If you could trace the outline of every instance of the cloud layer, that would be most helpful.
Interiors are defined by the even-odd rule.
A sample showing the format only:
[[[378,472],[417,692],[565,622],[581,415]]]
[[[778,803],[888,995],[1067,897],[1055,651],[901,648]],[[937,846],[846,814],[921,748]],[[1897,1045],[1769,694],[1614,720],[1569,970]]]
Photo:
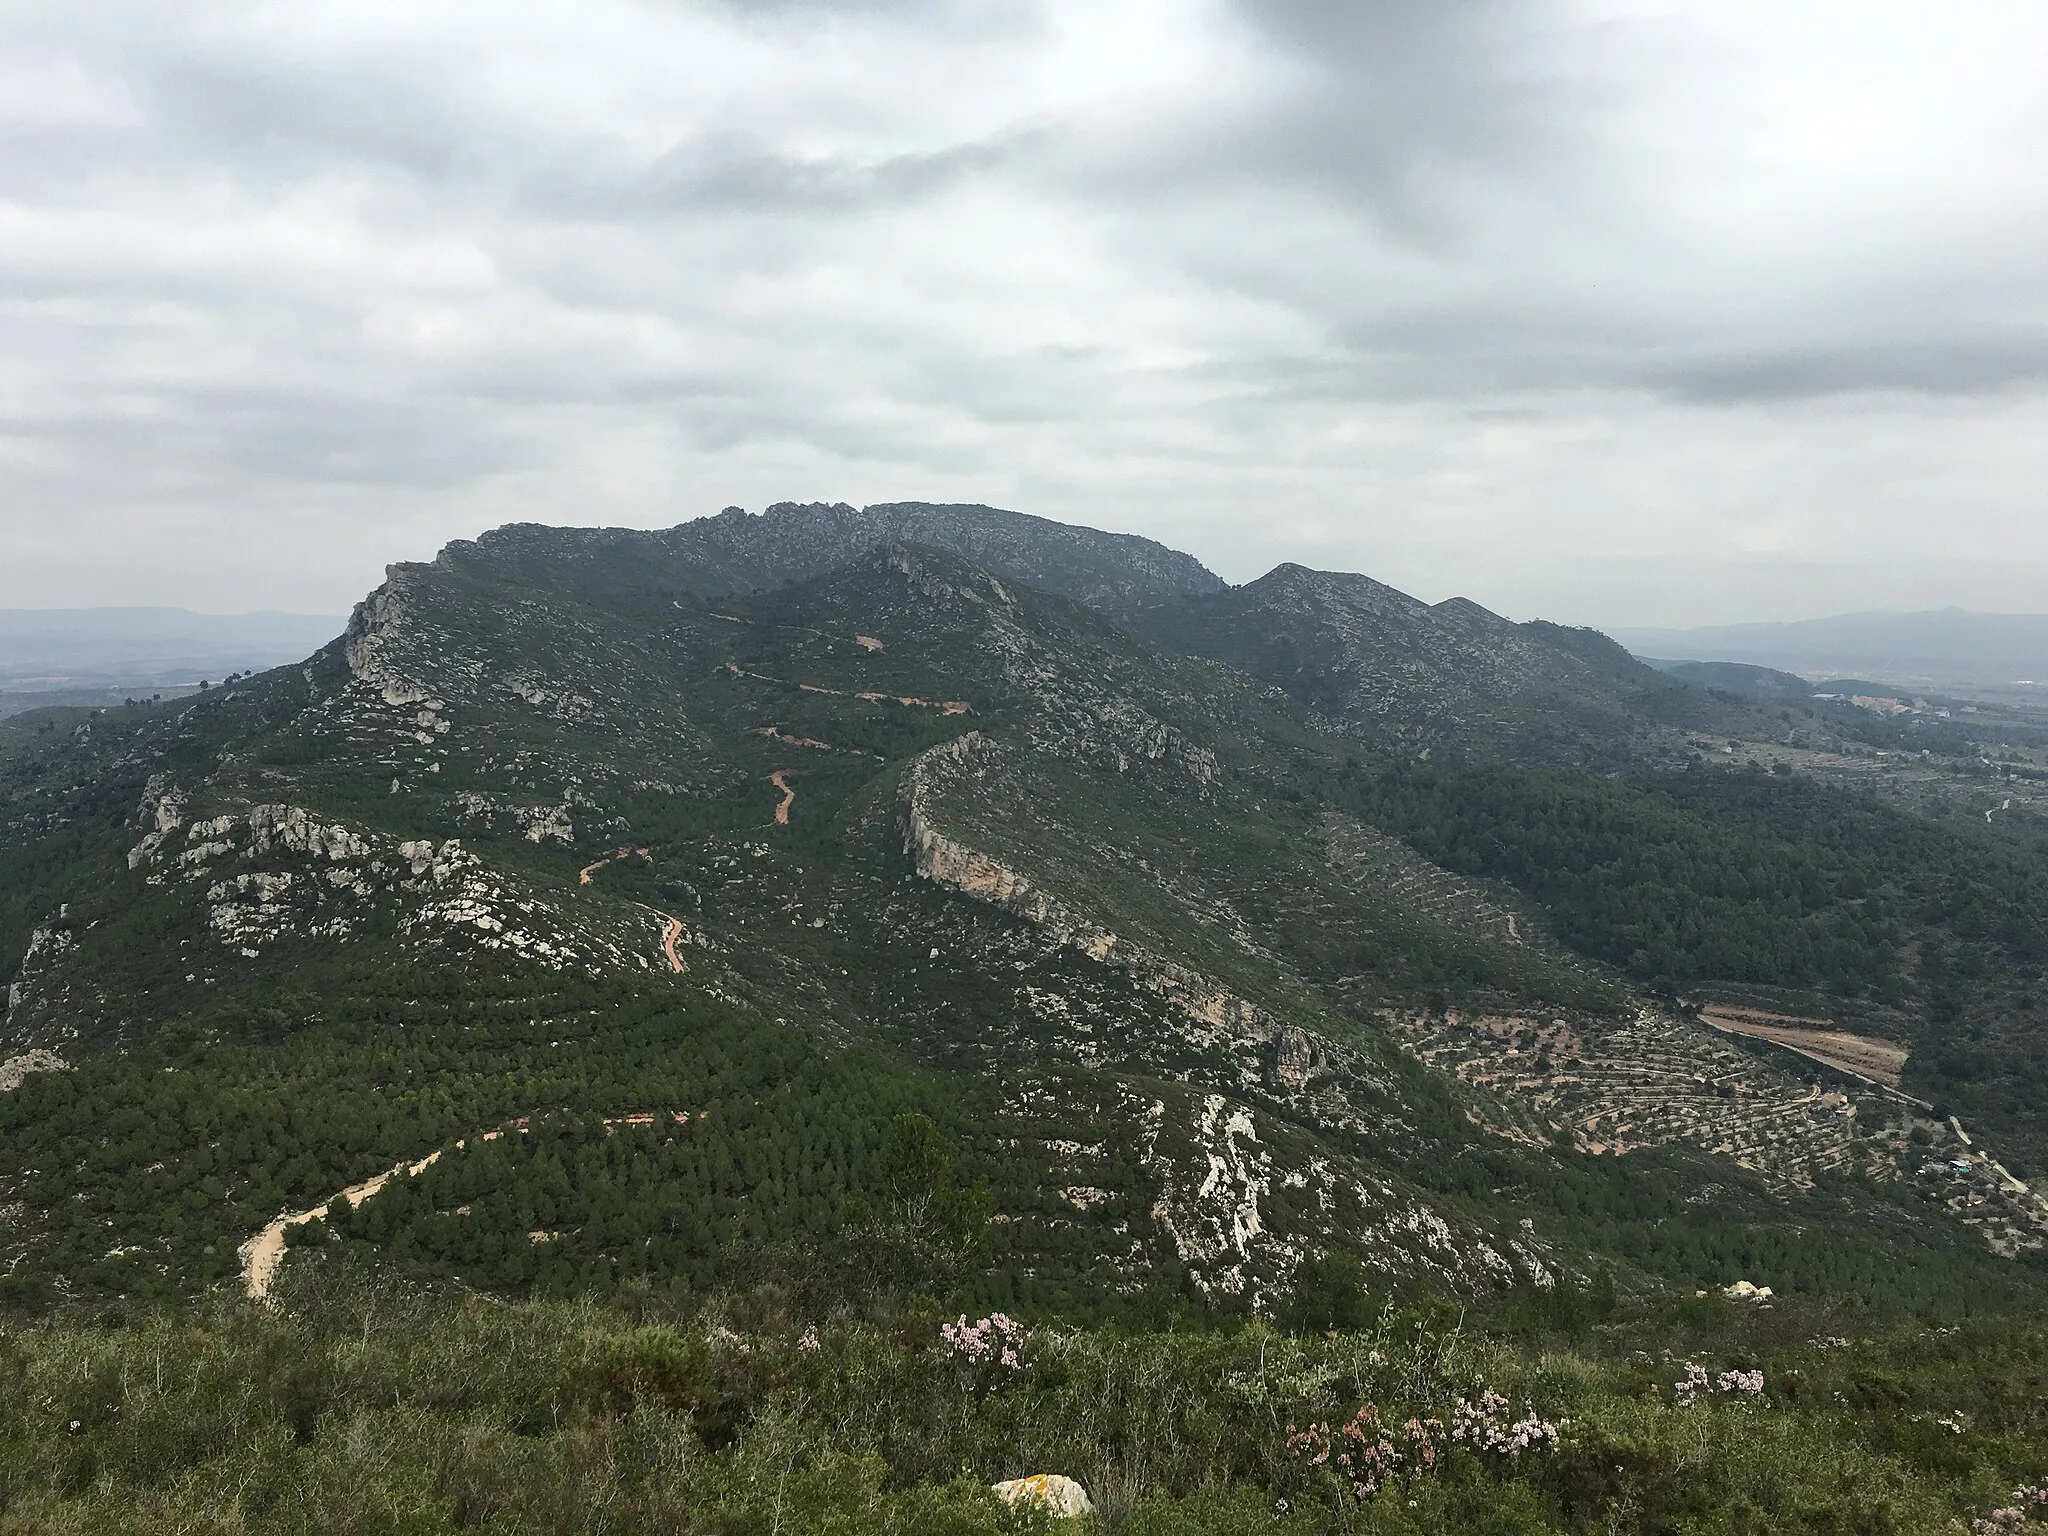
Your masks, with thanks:
[[[20,0],[0,30],[0,605],[138,602],[340,610],[395,560],[510,518],[651,525],[776,499],[973,499],[1155,535],[1244,580],[1284,557],[1365,570],[1433,598],[1462,592],[1509,612],[1618,623],[1692,623],[1901,605],[2048,606],[2048,12],[2024,3],[1715,5],[1321,0],[642,4],[46,4]]]

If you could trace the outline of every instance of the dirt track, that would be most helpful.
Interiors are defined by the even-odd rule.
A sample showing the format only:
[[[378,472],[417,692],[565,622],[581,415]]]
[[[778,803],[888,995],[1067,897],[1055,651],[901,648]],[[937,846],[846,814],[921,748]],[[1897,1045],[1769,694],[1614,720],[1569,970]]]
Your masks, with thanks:
[[[1897,1089],[1909,1050],[1889,1041],[1818,1027],[1820,1021],[1714,1005],[1702,1009],[1704,1021],[1725,1032],[1778,1044],[1822,1063]]]
[[[277,1271],[286,1255],[286,1229],[311,1220],[324,1220],[330,1200],[315,1208],[279,1215],[239,1248],[245,1294],[252,1300],[266,1300]],[[403,1172],[414,1176],[437,1161],[442,1153],[437,1150],[416,1161],[404,1162],[338,1193],[354,1208],[379,1191],[391,1178]]]
[[[771,781],[777,789],[782,792],[783,798],[774,810],[774,821],[780,825],[788,825],[790,809],[796,796],[793,787],[786,781],[792,770],[782,769],[774,772],[771,776]]]
[[[948,716],[968,715],[974,712],[969,702],[958,700],[931,700],[913,696],[903,696],[874,691],[855,692],[806,682],[798,682],[793,685],[801,692],[841,697],[852,697],[865,702],[875,703],[892,701],[905,707],[935,709]],[[724,671],[735,677],[765,682],[787,687],[791,686],[786,680],[742,669],[736,663],[727,662]]]
[[[663,951],[674,972],[681,973],[688,969],[687,965],[678,955],[676,946],[684,931],[682,922],[667,913],[656,913],[664,920],[661,941]]]
[[[286,1251],[285,1235],[288,1228],[313,1220],[324,1220],[333,1198],[346,1198],[353,1209],[375,1194],[400,1172],[414,1177],[438,1161],[443,1152],[438,1149],[417,1160],[402,1163],[342,1191],[318,1207],[280,1215],[239,1247],[245,1293],[251,1300],[266,1301]],[[651,1111],[636,1111],[602,1118],[607,1135],[621,1126],[644,1127],[658,1123],[658,1113]],[[504,1127],[481,1133],[479,1141],[493,1141],[510,1131],[525,1134],[530,1127],[524,1115]],[[670,1117],[678,1126],[688,1122],[688,1112],[670,1111]],[[458,1151],[466,1147],[466,1139],[453,1144]],[[682,924],[670,918],[678,935]]]
[[[624,860],[637,854],[640,858],[651,861],[651,850],[647,848],[621,847],[612,854],[605,856],[579,870],[579,884],[588,885],[592,883],[593,876],[610,863]]]
[[[782,734],[776,726],[758,727],[755,733],[780,744],[827,751],[837,751],[829,743],[813,738]]]

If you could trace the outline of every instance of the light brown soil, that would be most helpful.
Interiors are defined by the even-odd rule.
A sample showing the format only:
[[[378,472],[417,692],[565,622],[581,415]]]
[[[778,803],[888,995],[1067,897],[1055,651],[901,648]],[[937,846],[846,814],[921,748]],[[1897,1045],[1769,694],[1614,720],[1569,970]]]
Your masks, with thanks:
[[[664,954],[676,974],[688,970],[687,964],[678,955],[676,946],[684,931],[682,922],[666,913],[656,913],[664,920],[661,941]]]
[[[792,770],[782,769],[774,772],[771,776],[771,783],[782,792],[783,798],[774,810],[774,821],[780,825],[788,825],[790,809],[796,796],[793,788],[787,781]]]
[[[589,885],[592,881],[593,876],[611,862],[621,861],[636,855],[651,862],[651,850],[647,848],[621,847],[612,854],[603,857],[579,870],[579,884]]]
[[[1704,1021],[1725,1032],[1773,1042],[1828,1065],[1897,1089],[1909,1050],[1893,1042],[1830,1029],[1822,1021],[1710,1004],[1701,1011]]]
[[[245,1294],[252,1300],[265,1301],[286,1252],[286,1229],[311,1220],[323,1220],[333,1197],[317,1208],[279,1215],[239,1248]],[[438,1150],[415,1162],[403,1163],[339,1192],[353,1208],[375,1194],[393,1177],[402,1172],[415,1175],[438,1160],[441,1154]]]
[[[239,1248],[245,1294],[252,1300],[266,1301],[286,1251],[285,1230],[308,1221],[323,1220],[334,1198],[345,1198],[353,1209],[372,1196],[401,1172],[414,1177],[438,1161],[442,1154],[438,1149],[415,1161],[404,1162],[340,1192],[316,1208],[279,1215]],[[652,1111],[636,1111],[602,1119],[608,1135],[619,1126],[641,1127],[654,1125],[659,1117]],[[523,1134],[529,1130],[528,1116],[521,1116],[504,1127],[481,1133],[480,1141],[496,1140],[510,1130]],[[670,1111],[670,1118],[679,1125],[688,1123],[688,1112]],[[458,1151],[466,1146],[466,1139],[453,1143]],[[670,919],[679,934],[682,926]]]

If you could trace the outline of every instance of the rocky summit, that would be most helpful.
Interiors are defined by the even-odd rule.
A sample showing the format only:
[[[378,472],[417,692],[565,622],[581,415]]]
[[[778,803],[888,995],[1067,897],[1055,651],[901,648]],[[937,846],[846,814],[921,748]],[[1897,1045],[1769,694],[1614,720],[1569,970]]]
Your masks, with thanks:
[[[824,1254],[918,1253],[997,1302],[1273,1312],[1305,1267],[1342,1253],[1393,1291],[1475,1299],[1619,1270],[1644,1284],[1723,1284],[1731,1253],[1769,1251],[1778,1288],[2020,1287],[2048,1224],[2030,1182],[2048,1149],[2037,1071],[2048,894],[2039,810],[1987,799],[1985,741],[1790,695],[1762,701],[1651,670],[1599,634],[1411,598],[1364,577],[1284,566],[1241,588],[1159,544],[972,505],[780,505],[649,532],[512,526],[391,570],[338,636],[304,661],[163,704],[31,712],[1,723],[0,1287],[29,1300],[255,1289],[325,1255],[500,1291],[718,1280],[766,1253],[795,1273]],[[1911,779],[1872,773],[1882,754],[1912,755]]]

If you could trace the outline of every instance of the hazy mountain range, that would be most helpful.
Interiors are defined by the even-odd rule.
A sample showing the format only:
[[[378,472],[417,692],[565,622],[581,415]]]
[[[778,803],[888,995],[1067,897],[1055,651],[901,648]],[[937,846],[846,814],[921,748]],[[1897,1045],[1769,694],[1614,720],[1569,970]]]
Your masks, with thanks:
[[[120,703],[126,696],[190,691],[200,681],[272,667],[304,656],[341,631],[342,618],[271,612],[212,616],[169,607],[111,607],[68,609],[0,609],[0,716],[48,704],[103,705]]]
[[[1637,656],[1673,660],[1744,663],[1820,679],[1847,676],[1925,688],[2007,688],[2023,682],[2048,688],[2048,615],[1982,613],[1950,608],[1923,612],[1866,612],[1819,619],[1678,629],[1618,628],[1608,632]]]

